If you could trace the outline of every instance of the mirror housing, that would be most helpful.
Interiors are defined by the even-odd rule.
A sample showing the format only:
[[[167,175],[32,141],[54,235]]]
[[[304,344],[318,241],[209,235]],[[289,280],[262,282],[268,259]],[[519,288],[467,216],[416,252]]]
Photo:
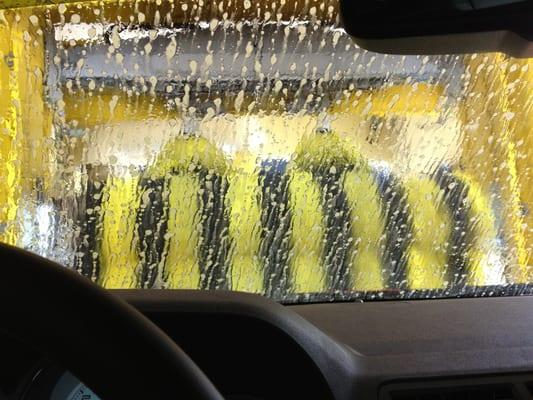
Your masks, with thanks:
[[[533,57],[533,0],[340,0],[341,15],[346,31],[353,36],[359,46],[375,52],[395,54],[456,54],[482,52],[503,52],[515,57]]]

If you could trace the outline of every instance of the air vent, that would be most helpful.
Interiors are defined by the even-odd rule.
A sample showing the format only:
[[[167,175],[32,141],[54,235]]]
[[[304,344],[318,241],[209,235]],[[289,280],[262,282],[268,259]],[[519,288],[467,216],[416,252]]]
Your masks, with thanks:
[[[420,389],[391,391],[389,395],[389,400],[517,400],[521,398],[516,396],[512,385],[499,385],[482,385],[458,387],[437,387]]]
[[[444,378],[433,380],[412,380],[391,382],[384,385],[379,390],[379,400],[533,400],[533,374],[520,373],[516,374],[465,377],[459,378]]]
[[[530,382],[526,382],[525,385],[530,395],[531,394],[533,397],[533,381],[528,381]]]

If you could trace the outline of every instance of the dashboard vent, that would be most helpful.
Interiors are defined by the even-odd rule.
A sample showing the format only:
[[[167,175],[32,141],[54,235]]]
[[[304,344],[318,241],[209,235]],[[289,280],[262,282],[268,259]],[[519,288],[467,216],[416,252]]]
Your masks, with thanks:
[[[512,385],[498,384],[494,385],[481,385],[457,387],[443,387],[421,388],[410,390],[405,390],[391,391],[389,394],[389,400],[517,400],[521,398],[516,396]]]
[[[528,391],[532,396],[533,398],[533,381],[528,381],[530,382],[526,382],[525,385]]]

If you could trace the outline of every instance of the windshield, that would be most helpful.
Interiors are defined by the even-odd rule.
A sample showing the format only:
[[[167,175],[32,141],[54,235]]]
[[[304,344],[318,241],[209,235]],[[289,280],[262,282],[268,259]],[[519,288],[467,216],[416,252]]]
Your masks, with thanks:
[[[533,126],[531,61],[495,54],[408,56],[374,54],[358,48],[340,26],[336,1],[249,2],[160,1],[82,2],[18,8],[16,0],[6,2],[13,7],[0,11],[0,240],[27,249],[73,269],[106,288],[162,288],[219,289],[259,293],[283,302],[365,299],[507,295],[527,294],[531,275],[530,260],[533,194],[530,179],[533,157],[529,128]]]

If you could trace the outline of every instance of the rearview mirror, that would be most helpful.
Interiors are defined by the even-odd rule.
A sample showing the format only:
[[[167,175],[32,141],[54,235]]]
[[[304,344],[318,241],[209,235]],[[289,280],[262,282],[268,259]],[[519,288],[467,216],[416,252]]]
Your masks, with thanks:
[[[341,0],[341,15],[346,29],[361,47],[377,52],[396,54],[449,54],[500,51],[516,57],[533,57],[533,0]]]

